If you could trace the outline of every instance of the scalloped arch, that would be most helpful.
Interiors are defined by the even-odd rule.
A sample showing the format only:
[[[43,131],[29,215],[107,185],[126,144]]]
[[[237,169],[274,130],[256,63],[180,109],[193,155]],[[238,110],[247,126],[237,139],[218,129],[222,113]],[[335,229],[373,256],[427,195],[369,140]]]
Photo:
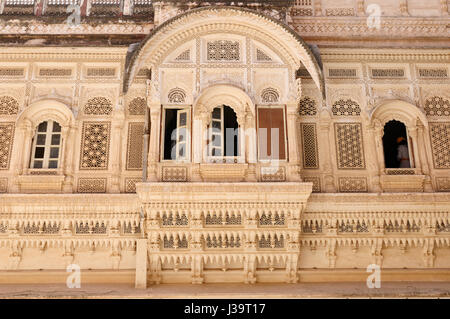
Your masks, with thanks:
[[[223,32],[225,27],[231,30],[242,31],[252,37],[256,34],[263,34],[278,50],[290,66],[295,70],[304,65],[312,77],[317,86],[324,96],[324,82],[322,72],[316,59],[308,46],[300,36],[287,25],[273,18],[258,12],[246,8],[211,6],[193,9],[168,20],[151,31],[132,54],[125,68],[123,88],[125,94],[141,66],[146,62],[153,68],[159,60],[168,50],[179,44],[181,40],[186,39],[199,32],[212,31]]]

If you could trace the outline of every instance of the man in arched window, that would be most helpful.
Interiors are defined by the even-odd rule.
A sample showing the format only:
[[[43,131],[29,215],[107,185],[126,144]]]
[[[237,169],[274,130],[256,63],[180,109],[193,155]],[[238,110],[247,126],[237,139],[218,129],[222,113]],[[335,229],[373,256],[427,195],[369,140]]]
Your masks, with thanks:
[[[397,140],[398,147],[397,148],[397,159],[399,162],[399,168],[410,168],[410,164],[409,153],[407,143],[405,138],[403,137],[398,137]]]

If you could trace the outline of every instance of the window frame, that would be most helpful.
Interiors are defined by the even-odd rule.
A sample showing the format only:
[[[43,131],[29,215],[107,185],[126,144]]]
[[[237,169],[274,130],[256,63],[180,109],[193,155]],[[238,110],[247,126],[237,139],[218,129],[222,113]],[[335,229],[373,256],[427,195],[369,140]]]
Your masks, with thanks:
[[[29,170],[53,170],[55,171],[61,168],[63,141],[62,126],[58,122],[51,119],[49,119],[39,123],[36,127],[34,133],[35,133],[32,139],[32,145],[30,157]],[[44,147],[44,153],[42,158],[36,158],[36,153],[37,147]],[[53,135],[59,135],[59,145],[52,145],[52,139]],[[58,157],[54,158],[51,158],[51,152],[52,148],[58,148]],[[39,132],[39,126],[43,123],[47,123],[46,132]],[[38,144],[38,135],[44,135],[45,139],[44,144]],[[53,168],[49,168],[50,161],[57,161],[57,166]],[[42,167],[38,168],[34,167],[36,161],[42,161]],[[54,124],[58,124],[60,128],[59,132],[54,132]]]
[[[160,162],[171,163],[179,162],[180,163],[187,163],[192,162],[192,125],[192,108],[190,104],[170,104],[162,106],[161,126],[160,151]],[[186,155],[184,159],[164,159],[165,145],[166,115],[166,109],[173,109],[177,110],[177,130],[178,126],[179,111],[186,112],[187,116],[186,133],[187,131],[185,145],[186,143]],[[178,158],[178,142],[176,152]],[[178,136],[178,130],[177,132],[177,138]]]
[[[257,158],[258,162],[262,163],[281,162],[288,162],[289,153],[288,152],[288,143],[287,126],[286,105],[282,104],[274,104],[266,105],[256,105],[256,134]],[[260,145],[259,132],[260,128],[259,123],[259,109],[264,109],[282,109],[283,113],[284,138],[285,158],[283,159],[271,159],[273,158],[262,159],[260,154],[261,150]]]

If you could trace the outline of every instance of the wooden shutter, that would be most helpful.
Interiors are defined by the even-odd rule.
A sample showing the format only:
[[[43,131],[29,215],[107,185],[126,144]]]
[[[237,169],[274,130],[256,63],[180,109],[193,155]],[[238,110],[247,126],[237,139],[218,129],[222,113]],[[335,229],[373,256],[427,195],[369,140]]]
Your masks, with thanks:
[[[265,160],[271,159],[276,161],[276,152],[274,151],[277,146],[278,150],[278,159],[282,160],[286,160],[285,129],[284,112],[283,108],[258,108],[258,135],[259,157],[260,159]],[[273,129],[278,129],[278,141],[272,141],[272,135],[271,133]]]

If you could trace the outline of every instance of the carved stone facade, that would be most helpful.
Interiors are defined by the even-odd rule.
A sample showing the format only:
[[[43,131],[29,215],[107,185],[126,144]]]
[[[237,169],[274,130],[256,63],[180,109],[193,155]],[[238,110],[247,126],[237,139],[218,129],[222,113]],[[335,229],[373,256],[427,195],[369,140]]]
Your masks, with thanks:
[[[80,264],[85,282],[133,282],[141,288],[160,283],[259,282],[340,281],[366,281],[368,264],[381,265],[385,281],[450,280],[450,94],[450,51],[441,44],[448,32],[448,7],[438,0],[421,7],[418,1],[383,1],[381,30],[368,28],[365,10],[370,1],[285,1],[268,1],[252,8],[223,5],[174,5],[172,1],[109,2],[90,1],[80,14],[91,19],[122,14],[132,21],[125,25],[111,17],[111,24],[83,22],[76,27],[47,23],[41,16],[61,14],[61,4],[49,0],[44,4],[8,1],[0,9],[0,34],[4,34],[0,63],[0,283],[14,283],[20,272],[21,282],[65,282],[67,264]],[[27,47],[37,41],[59,41],[68,34],[90,34],[81,43]],[[19,22],[6,26],[4,17],[16,15],[33,16],[32,23]],[[24,34],[33,38],[29,44],[7,42]],[[420,48],[405,49],[402,40],[422,41]],[[97,45],[108,33],[113,44]],[[37,169],[33,162],[58,163]],[[406,151],[401,155],[397,144],[406,144]],[[155,18],[150,22],[142,18],[150,14]],[[401,20],[387,13],[397,12]],[[355,49],[347,44],[359,42]]]

